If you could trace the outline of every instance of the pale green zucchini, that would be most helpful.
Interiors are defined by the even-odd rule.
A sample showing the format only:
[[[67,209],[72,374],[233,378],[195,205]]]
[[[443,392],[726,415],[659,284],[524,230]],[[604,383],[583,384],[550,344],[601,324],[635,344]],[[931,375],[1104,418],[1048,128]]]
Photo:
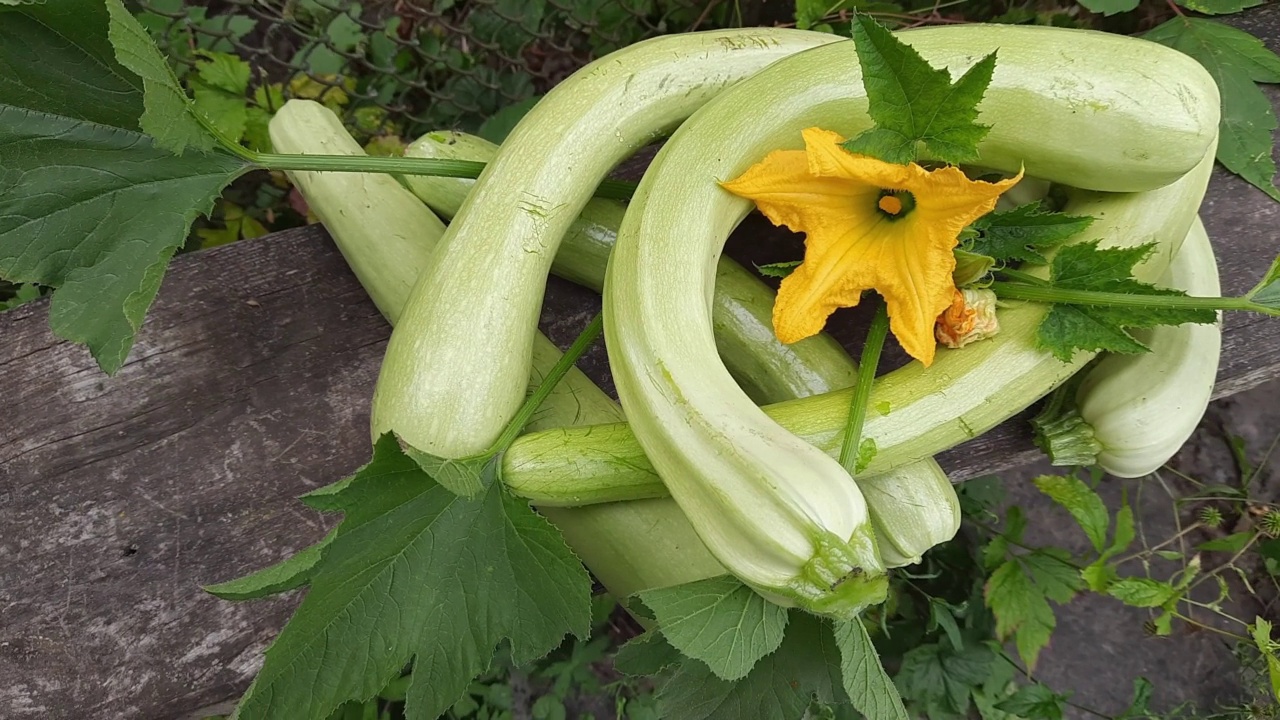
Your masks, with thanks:
[[[750,401],[717,358],[709,304],[716,263],[730,231],[752,205],[720,188],[716,180],[736,177],[773,150],[795,144],[804,128],[817,125],[851,135],[848,104],[823,104],[805,91],[812,77],[798,68],[821,72],[813,57],[840,69],[847,87],[853,53],[847,45],[831,45],[782,61],[714,98],[675,132],[652,163],[631,202],[611,257],[604,295],[605,334],[615,385],[637,441],[709,550],[735,576],[775,601],[846,619],[884,598],[887,584],[865,498],[842,465],[775,422]],[[1070,153],[1056,154],[1053,139],[1045,140],[1044,125],[1070,124],[1079,112],[1054,94],[1044,117],[1026,117],[1035,101],[1020,98],[1022,117],[1000,112],[1000,78],[987,90],[983,119],[994,127],[981,149],[980,163],[1008,171],[1020,168],[1049,181],[1079,183],[1080,162],[1079,137]],[[1046,44],[1069,56],[1079,46],[1090,50],[1089,36],[1041,29],[1031,34],[995,33],[1003,68],[1041,58],[1039,77],[1056,74],[1043,60]],[[1120,128],[1116,141],[1141,145],[1157,123],[1147,120],[1153,90],[1146,91],[1142,122],[1125,128],[1126,112],[1098,112],[1096,136],[1114,123]],[[1179,154],[1188,146],[1198,154],[1174,171],[1190,170],[1212,142],[1193,121],[1176,148],[1161,148],[1162,158]],[[1207,92],[1190,98],[1173,97],[1188,120],[1217,119],[1217,94]],[[1108,66],[1090,73],[1093,100],[1106,99],[1109,84],[1123,84],[1133,67]],[[947,394],[957,381],[934,368],[929,371]],[[1036,53],[1022,59],[1017,39],[1034,37]],[[966,53],[984,50],[974,34],[967,34]],[[1112,180],[1105,175],[1081,178],[1096,188]],[[1024,398],[1027,405],[1054,387],[1049,384]],[[938,61],[921,42],[917,47],[927,59]],[[867,433],[883,447],[874,430]]]
[[[718,265],[713,314],[717,347],[729,370],[756,403],[805,397],[853,385],[856,367],[843,348],[824,335],[819,343],[780,344],[772,332],[770,317],[775,293],[733,261],[723,257]],[[636,532],[659,543],[673,543],[672,549],[690,545],[693,529],[670,500],[604,504],[577,508],[568,516],[558,508],[544,507],[540,510],[557,523],[600,580],[616,594],[617,588],[680,578],[687,582],[708,563],[709,553],[672,564],[666,563],[667,552],[645,557],[634,552],[634,542],[616,535]],[[884,474],[858,479],[859,486],[871,486],[869,504],[878,541],[888,568],[917,563],[925,550],[954,536],[959,527],[959,503],[945,472],[931,459]],[[603,284],[605,265],[625,209],[614,201],[592,199],[569,230],[551,271],[598,290]],[[406,156],[489,162],[498,146],[461,132],[430,132],[408,147]],[[471,186],[470,180],[427,176],[406,177],[409,188],[440,215],[450,217],[458,210]]]
[[[1042,304],[1025,303],[1000,310],[1001,334],[960,350],[941,349],[929,370],[914,362],[877,380],[870,406],[887,408],[887,414],[869,413],[863,435],[874,439],[879,449],[866,472],[877,473],[933,455],[976,436],[1023,409],[1059,385],[1086,364],[1093,354],[1079,352],[1071,363],[1063,363],[1036,347],[1032,337],[1046,310]],[[668,493],[627,424],[539,432],[519,438],[504,457],[504,480],[513,492],[545,504],[571,505],[660,496]],[[1072,191],[1066,211],[1099,218],[1081,239],[1102,238],[1106,244],[1139,244],[1152,241],[1174,247],[1185,237],[1202,199],[1213,164],[1213,142],[1209,152],[1194,170],[1170,186],[1143,193],[1104,193]],[[769,405],[763,411],[775,422],[834,458],[838,453],[848,409],[849,391],[840,391],[812,398]],[[1160,252],[1140,268],[1139,279],[1156,281],[1172,253]],[[684,217],[717,223],[716,234],[723,239],[735,219],[694,214]],[[694,230],[682,231],[681,238],[698,237]],[[681,195],[691,195],[690,187],[682,185]],[[730,200],[717,195],[716,204]]]
[[[590,64],[548,93],[514,129],[503,148],[479,177],[414,290],[390,341],[373,400],[372,431],[375,437],[392,430],[410,446],[441,457],[458,458],[484,451],[496,438],[523,400],[529,355],[548,271],[565,231],[580,214],[597,184],[617,162],[673,127],[724,88],[787,55],[837,39],[817,33],[761,28],[658,37],[620,50]]]
[[[426,264],[444,230],[443,224],[395,182],[383,175],[296,172],[289,175],[352,265],[366,270],[357,276],[393,325],[408,295],[410,281]],[[559,527],[578,556],[616,597],[623,599],[640,590],[703,579],[726,572],[706,550],[675,503],[668,498],[634,502],[599,504],[583,508],[539,508]],[[275,145],[293,153],[364,154],[337,117],[317,102],[291,100],[273,118],[269,127]],[[576,367],[564,378],[527,426],[528,431],[623,420],[620,407]],[[918,503],[903,505],[894,496],[884,496],[878,503],[877,515],[894,520],[876,527],[886,533],[886,546],[916,548],[919,552],[954,535],[954,529],[929,523],[930,516],[921,517]],[[778,387],[795,388],[793,397],[815,394],[829,387],[845,387],[855,373],[853,362],[840,350],[826,363],[814,365],[798,362],[794,370],[784,362],[772,365],[767,372],[782,377]],[[935,462],[928,461],[875,482],[901,484],[927,493],[935,504],[955,495]],[[536,386],[561,356],[560,350],[540,333],[534,339],[530,388]],[[439,189],[470,186],[445,182],[423,193],[439,202]],[[388,207],[397,209],[396,214],[385,214]],[[612,229],[606,251],[612,244]]]
[[[825,333],[790,345],[779,342],[772,330],[773,291],[746,269],[729,258],[722,258],[717,266],[713,315],[717,345],[731,373],[755,404],[765,404],[823,393],[852,385],[855,375],[854,365],[843,348]],[[606,264],[626,208],[619,202],[595,198],[589,201],[567,232],[550,272],[599,292],[603,286]],[[406,148],[406,156],[489,162],[497,152],[499,147],[481,138],[457,132],[441,131],[426,134]],[[473,180],[427,176],[406,176],[406,185],[438,214],[449,219],[459,211]]]
[[[446,236],[445,248],[419,282],[402,323],[392,337],[374,401],[373,433],[394,429],[414,447],[443,456],[465,456],[488,446],[520,401],[534,323],[546,273],[565,229],[579,214],[594,187],[616,161],[669,127],[721,87],[803,46],[831,42],[805,33],[758,30],[703,33],[654,39],[603,58],[559,85],[523,119],[481,179]],[[1142,41],[1095,33],[1064,33],[1019,27],[963,27],[914,30],[907,39],[930,60],[960,66],[999,46],[1002,60],[983,104],[984,119],[995,127],[981,147],[990,164],[1012,170],[1025,158],[1028,173],[1054,181],[1102,189],[1141,189],[1166,183],[1195,164],[1216,131],[1217,103],[1187,101],[1216,96],[1216,87],[1200,66],[1181,54]],[[849,42],[809,51],[758,86],[778,106],[763,109],[761,119],[790,115],[791,126],[824,123],[847,134],[867,124],[856,59]],[[795,132],[755,130],[744,117],[747,135],[757,147],[795,147],[799,141]],[[1084,87],[1079,77],[1107,78]],[[1027,144],[1037,149],[1033,157],[1021,157]]]
[[[291,171],[286,173],[326,229],[381,313],[395,325],[421,270],[426,266],[445,231],[445,225],[417,198],[389,175],[367,173]],[[315,101],[291,99],[272,117],[268,129],[274,148],[283,153],[364,156],[365,152],[332,111]],[[530,431],[583,423],[604,423],[623,420],[621,409],[576,367],[566,375],[528,427]],[[561,351],[541,333],[535,335],[528,387],[535,387],[560,358]]]
[[[1087,372],[1074,398],[1081,416],[1092,428],[1094,437],[1102,447],[1096,463],[1112,475],[1129,478],[1145,476],[1160,468],[1179,450],[1195,430],[1211,400],[1221,349],[1221,329],[1219,324],[1186,324],[1177,326],[1160,326],[1139,334],[1152,352],[1139,355],[1108,354]],[[1212,243],[1198,217],[1182,246],[1158,284],[1187,291],[1189,295],[1212,297],[1222,294]]]
[[[392,176],[387,174],[289,171],[285,174],[306,200],[312,213],[320,220],[381,313],[394,325],[418,277],[421,264],[402,259],[426,259],[445,230],[445,224]],[[273,147],[279,153],[360,156],[367,154],[330,110],[315,101],[292,99],[276,112],[268,128]],[[378,239],[377,253],[366,249],[370,236]]]

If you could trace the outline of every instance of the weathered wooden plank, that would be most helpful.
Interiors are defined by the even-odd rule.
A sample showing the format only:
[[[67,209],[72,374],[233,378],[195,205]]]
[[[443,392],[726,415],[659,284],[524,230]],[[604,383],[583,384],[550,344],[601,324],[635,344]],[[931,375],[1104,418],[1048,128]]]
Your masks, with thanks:
[[[47,306],[40,302],[0,316],[0,393],[8,413],[0,417],[0,718],[168,718],[240,693],[259,665],[261,652],[291,611],[295,597],[237,605],[218,601],[197,588],[276,561],[323,536],[328,521],[292,500],[296,495],[350,473],[368,457],[367,404],[388,331],[321,230],[306,228],[176,259],[128,363],[114,379],[102,376],[82,349],[54,339],[47,330]],[[1279,249],[1280,209],[1255,190],[1219,170],[1204,208],[1207,225],[1221,248],[1225,290],[1245,290]],[[1218,393],[1238,393],[1280,373],[1280,323],[1237,315],[1229,317]],[[1011,423],[945,455],[943,464],[958,478],[992,472],[1034,458],[1022,423]],[[558,341],[567,342],[590,314],[596,299],[581,289],[553,281],[543,325]],[[730,251],[739,258],[767,262],[795,249],[795,239],[750,222],[736,235]],[[856,313],[837,317],[836,334],[856,343]],[[609,388],[599,347],[585,362],[588,372]]]

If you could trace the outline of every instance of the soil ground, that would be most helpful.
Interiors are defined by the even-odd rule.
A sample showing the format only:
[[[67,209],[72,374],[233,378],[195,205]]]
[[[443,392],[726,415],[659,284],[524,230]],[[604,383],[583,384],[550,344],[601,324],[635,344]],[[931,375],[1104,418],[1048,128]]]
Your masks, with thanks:
[[[1205,716],[1215,709],[1238,705],[1249,698],[1230,640],[1209,631],[1194,631],[1175,622],[1174,635],[1165,639],[1148,635],[1143,626],[1149,618],[1147,611],[1126,607],[1111,598],[1085,595],[1057,611],[1058,628],[1037,669],[1041,679],[1056,690],[1073,690],[1072,700],[1107,714],[1119,713],[1129,704],[1134,677],[1147,677],[1155,686],[1153,708],[1167,709],[1191,700]],[[1213,404],[1196,433],[1170,466],[1207,484],[1238,484],[1238,471],[1226,438],[1234,435],[1243,438],[1250,460],[1257,465],[1280,433],[1280,381]],[[1029,479],[1054,469],[1047,465],[1024,468],[1004,475],[1010,500],[1023,506],[1030,518],[1027,540],[1083,551],[1087,546],[1078,528],[1034,488]],[[1177,532],[1169,497],[1155,477],[1131,482],[1108,478],[1100,488],[1111,506],[1118,500],[1121,486],[1127,486],[1145,536],[1152,544]],[[1265,577],[1265,571],[1258,566],[1250,579],[1260,597],[1252,599],[1241,585],[1232,589],[1233,605],[1237,616],[1251,621],[1257,614],[1276,621],[1274,584]],[[1275,501],[1280,494],[1280,465],[1275,458],[1251,482],[1251,494],[1260,501]],[[1088,713],[1072,710],[1069,718],[1091,718]],[[1174,485],[1178,480],[1167,472],[1164,480]]]

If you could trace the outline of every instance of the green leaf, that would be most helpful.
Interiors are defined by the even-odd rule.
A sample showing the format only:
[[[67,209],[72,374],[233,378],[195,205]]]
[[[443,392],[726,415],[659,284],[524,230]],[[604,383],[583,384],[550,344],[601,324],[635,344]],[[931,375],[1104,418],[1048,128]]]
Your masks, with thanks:
[[[881,720],[907,720],[908,716],[900,695],[882,665],[878,654],[865,627],[860,620],[845,622],[836,622],[834,626],[835,640],[841,654],[841,667],[844,689],[854,709],[866,717]]]
[[[943,630],[955,651],[962,650],[964,645],[960,629],[949,605],[944,601],[937,598],[930,598],[930,608],[931,628],[935,626]]]
[[[1102,552],[1106,542],[1109,523],[1109,514],[1101,498],[1080,479],[1074,476],[1043,475],[1035,478],[1033,482],[1040,491],[1068,511],[1080,526],[1097,552]]]
[[[989,256],[970,252],[957,248],[953,251],[956,261],[956,267],[953,273],[953,282],[958,287],[965,287],[975,284],[987,276],[996,265],[995,259]]]
[[[246,134],[249,113],[248,100],[246,96],[250,74],[249,64],[235,56],[224,53],[213,53],[205,51],[196,66],[198,78],[191,81],[193,92],[193,110],[202,114],[224,137],[237,142]]]
[[[1261,617],[1257,617],[1251,630],[1251,634],[1257,648],[1266,660],[1270,687],[1274,698],[1280,702],[1280,660],[1276,656],[1276,644],[1271,641],[1272,624]]]
[[[778,278],[784,278],[790,275],[803,261],[785,261],[787,262],[770,263],[762,265],[756,265],[756,269],[762,276]]]
[[[0,302],[0,311],[4,311],[12,309],[37,299],[41,296],[41,291],[39,285],[27,283],[18,285],[14,295],[10,298]]]
[[[1280,281],[1280,256],[1277,256],[1273,261],[1267,272],[1259,283],[1249,295],[1253,295],[1268,286],[1276,286]]]
[[[533,96],[502,108],[485,120],[480,126],[477,132],[479,136],[496,144],[501,144],[518,123],[537,103],[542,96]]]
[[[1076,567],[1072,562],[1070,554],[1066,550],[1059,548],[1047,547],[1038,549],[1033,552],[1020,556],[1025,568],[1035,583],[1043,592],[1046,597],[1059,604],[1064,604],[1070,601],[1085,586]]]
[[[1199,61],[1216,81],[1221,94],[1220,138],[1216,157],[1225,167],[1261,189],[1273,198],[1280,200],[1280,192],[1273,183],[1276,167],[1272,154],[1272,133],[1278,126],[1270,101],[1254,82],[1280,83],[1280,57],[1266,48],[1259,39],[1246,32],[1209,20],[1186,17],[1175,17],[1145,34],[1145,38],[1183,52]]]
[[[50,309],[50,327],[61,337],[87,344],[103,370],[112,374],[123,364],[172,254],[184,243],[195,216],[208,213],[223,188],[248,168],[244,162],[225,154],[175,156],[154,146],[146,135],[54,115],[36,109],[0,105],[0,234],[0,276],[19,282],[34,282],[57,288]]]
[[[59,0],[51,3],[0,8],[0,105],[37,110],[62,117],[136,131],[142,108],[142,82],[118,64],[107,38],[108,14],[102,0]]]
[[[1140,0],[1078,0],[1080,4],[1091,12],[1098,13],[1108,16],[1119,13],[1126,12],[1133,10],[1138,6]]]
[[[322,557],[325,549],[333,540],[337,534],[335,529],[317,543],[298,552],[283,561],[240,578],[217,584],[205,586],[204,590],[221,599],[235,601],[254,599],[291,590],[300,587],[308,582],[315,567]]]
[[[877,444],[873,438],[868,437],[861,440],[858,447],[857,455],[855,459],[855,473],[861,473],[870,465],[878,453],[878,448]]]
[[[1213,15],[1233,14],[1249,8],[1263,4],[1266,0],[1177,0],[1178,4],[1190,10],[1204,14]]]
[[[1121,715],[1117,716],[1114,720],[1138,720],[1150,717],[1151,713],[1149,706],[1153,693],[1154,688],[1150,681],[1143,677],[1137,677],[1133,683],[1133,699],[1130,704]]]
[[[996,619],[996,635],[1001,641],[1013,635],[1020,656],[1029,669],[1033,669],[1039,653],[1048,642],[1057,621],[1047,599],[1045,590],[1034,583],[1031,576],[1017,559],[1013,558],[1000,565],[989,577],[984,590],[984,596]]]
[[[339,494],[345,516],[337,535],[313,572],[307,597],[268,651],[263,667],[237,710],[242,717],[271,718],[321,717],[345,701],[372,697],[412,659],[414,668],[405,704],[409,720],[438,717],[463,695],[472,679],[488,667],[498,642],[508,640],[514,664],[528,663],[558,646],[567,632],[586,639],[591,623],[590,584],[586,573],[564,543],[557,530],[494,481],[475,499],[461,498],[433,481],[387,434],[378,441],[372,459]]]
[[[629,641],[619,649],[614,658],[614,667],[620,672],[633,677],[640,677],[657,675],[667,668],[678,664],[684,659],[680,652],[670,645],[658,631],[649,631]]]
[[[1066,697],[1057,694],[1043,685],[1037,684],[1022,687],[1012,696],[998,703],[997,708],[1029,720],[1062,720]]]
[[[140,119],[140,128],[153,138],[157,146],[179,154],[189,147],[202,151],[211,150],[215,145],[215,141],[188,110],[190,101],[164,57],[146,31],[128,11],[120,0],[105,0],[110,19],[108,35],[119,63],[142,78],[144,91],[144,111]]]
[[[796,22],[796,28],[802,30],[808,30],[825,18],[832,6],[839,6],[843,4],[842,0],[796,0],[794,17]]]
[[[913,648],[904,654],[895,682],[901,696],[932,717],[939,716],[965,715],[969,709],[971,692],[975,688],[981,687],[988,678],[995,656],[986,645],[970,645],[960,652],[934,642]]]
[[[1213,539],[1200,544],[1197,548],[1198,551],[1205,552],[1209,551],[1238,552],[1244,548],[1253,539],[1255,534],[1252,532],[1247,531],[1236,533],[1222,537]]]
[[[1256,304],[1276,310],[1280,310],[1280,279],[1272,281],[1267,285],[1257,290],[1250,298]]]
[[[955,164],[978,160],[977,147],[990,128],[976,123],[977,106],[990,83],[996,60],[995,52],[980,59],[953,84],[948,70],[933,68],[913,49],[867,15],[859,15],[851,26],[869,104],[868,112],[877,126],[844,143],[843,147],[850,152],[873,156],[892,163],[904,164],[917,159],[921,142],[932,158]]]
[[[990,256],[998,261],[1011,262],[1025,262],[1043,265],[1049,262],[1042,252],[1057,246],[1087,229],[1095,219],[1088,216],[1074,216],[1063,213],[1043,210],[1038,201],[1003,212],[995,212],[982,217],[971,226],[978,234],[967,247],[972,252]]]
[[[67,0],[56,3],[0,8],[0,152],[0,274],[16,282],[38,283],[57,288],[50,306],[50,326],[62,337],[87,344],[103,370],[112,374],[122,365],[172,254],[185,240],[193,218],[208,211],[223,187],[247,167],[223,154],[174,159],[137,131],[143,110],[142,81],[119,64],[108,40],[110,21],[108,6],[95,0]]]
[[[1126,328],[1145,328],[1163,324],[1216,323],[1216,313],[1211,310],[1145,307],[1108,307],[1055,303],[1037,330],[1037,343],[1067,363],[1076,350],[1117,352],[1129,354],[1147,352],[1148,348],[1130,335]],[[1057,288],[1159,297],[1185,296],[1184,292],[1141,283],[1132,278],[1133,267],[1153,251],[1153,245],[1100,249],[1097,240],[1063,247],[1055,256],[1051,265],[1051,282]]]
[[[703,662],[686,658],[662,685],[658,694],[659,713],[664,720],[795,720],[801,717],[814,699],[826,703],[836,702],[843,691],[839,652],[828,626],[814,616],[791,610],[784,639],[778,650],[760,660],[747,676],[737,681],[728,681],[719,677]]]
[[[208,86],[231,94],[244,96],[247,91],[251,74],[251,68],[249,63],[232,54],[206,51],[199,51],[200,59],[196,65],[198,76]]]
[[[1105,592],[1106,588],[1118,578],[1118,573],[1113,566],[1106,564],[1104,560],[1100,559],[1082,569],[1080,575],[1086,586],[1090,591],[1100,593]]]
[[[403,447],[405,453],[417,463],[420,468],[438,484],[463,497],[473,497],[487,489],[492,479],[490,466],[495,462],[493,456],[488,454],[457,459],[441,458],[419,450],[405,443]]]
[[[747,675],[759,659],[776,650],[783,640],[788,616],[784,608],[766,600],[733,576],[725,575],[694,582],[642,592],[639,597],[654,614],[661,632],[670,644],[686,655],[707,664],[718,677],[727,680],[737,680]]]
[[[1111,584],[1107,589],[1107,594],[1128,605],[1135,607],[1161,607],[1178,596],[1178,590],[1168,583],[1146,578],[1131,577],[1121,579]]]
[[[1135,525],[1133,511],[1127,500],[1127,493],[1125,493],[1121,507],[1117,512],[1115,518],[1115,530],[1111,544],[1103,555],[1103,559],[1109,558],[1126,550],[1135,539]]]

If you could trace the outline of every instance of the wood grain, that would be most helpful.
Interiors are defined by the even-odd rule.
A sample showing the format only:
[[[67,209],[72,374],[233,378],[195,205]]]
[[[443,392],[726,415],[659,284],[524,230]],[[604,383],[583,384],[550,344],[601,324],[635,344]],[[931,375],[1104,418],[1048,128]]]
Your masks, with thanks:
[[[294,496],[349,474],[368,458],[367,406],[389,328],[366,298],[321,228],[307,228],[176,258],[129,360],[116,377],[103,377],[83,349],[58,340],[47,329],[47,303],[35,303],[0,316],[0,393],[6,412],[0,416],[0,718],[171,718],[239,694],[260,665],[262,651],[291,612],[297,596],[240,604],[219,601],[198,589],[282,559],[324,535],[330,521],[297,503]],[[1280,205],[1219,169],[1202,213],[1218,246],[1226,293],[1247,289],[1279,249]],[[1218,395],[1238,393],[1280,374],[1280,322],[1236,314],[1227,319]],[[1035,457],[1022,422],[1008,424],[944,455],[943,464],[957,480],[1017,465]],[[592,293],[553,279],[544,311],[544,330],[566,344],[599,303]],[[736,234],[729,252],[745,260],[768,261],[796,252],[795,238],[750,221]],[[609,389],[603,351],[596,347],[583,367]],[[859,317],[850,312],[837,318],[836,334],[853,346]],[[1276,38],[1276,14],[1251,16],[1252,29]]]

